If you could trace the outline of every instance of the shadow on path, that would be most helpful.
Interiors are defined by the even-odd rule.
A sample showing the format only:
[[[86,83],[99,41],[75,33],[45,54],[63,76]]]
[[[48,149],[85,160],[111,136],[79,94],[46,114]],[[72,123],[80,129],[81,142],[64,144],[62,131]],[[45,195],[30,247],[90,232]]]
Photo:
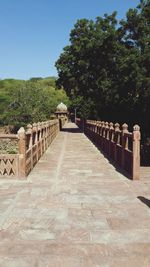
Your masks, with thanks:
[[[76,133],[84,133],[84,134],[96,147],[99,151],[99,152],[103,154],[105,158],[109,161],[109,165],[110,163],[115,169],[115,170],[123,175],[128,179],[131,180],[131,176],[124,170],[120,168],[120,166],[109,157],[97,144],[97,143],[78,127],[74,128],[70,127],[65,127],[61,129],[61,132]]]
[[[82,131],[78,128],[63,128],[62,127],[61,132],[76,133],[82,133]]]
[[[137,197],[137,198],[146,205],[150,208],[150,200],[144,197],[140,196]]]
[[[99,151],[109,162],[109,164],[111,164],[115,169],[115,170],[125,176],[127,179],[132,180],[131,176],[125,171],[126,170],[121,169],[121,167],[115,162],[104,152],[100,146],[98,146],[96,142],[85,133],[84,133],[87,138],[92,142]]]

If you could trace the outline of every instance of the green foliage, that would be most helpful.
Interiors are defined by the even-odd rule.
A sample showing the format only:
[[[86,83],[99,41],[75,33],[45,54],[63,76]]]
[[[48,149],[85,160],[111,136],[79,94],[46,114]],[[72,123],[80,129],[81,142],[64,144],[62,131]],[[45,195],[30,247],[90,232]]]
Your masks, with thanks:
[[[0,114],[1,114],[6,110],[8,106],[11,101],[11,96],[13,91],[24,83],[24,81],[17,80],[11,79],[6,79],[4,80],[0,80]]]
[[[116,11],[111,15],[105,14],[103,18],[97,16],[96,21],[84,19],[78,20],[70,34],[70,43],[63,51],[56,63],[57,71],[58,69],[59,78],[57,82],[58,86],[63,87],[72,101],[72,107],[77,106],[78,114],[84,116],[95,118],[102,118],[108,120],[118,121],[122,123],[127,122],[131,124],[139,123],[143,129],[144,133],[148,134],[150,127],[150,120],[148,115],[150,114],[150,60],[150,0],[141,0],[137,8],[131,9],[127,12],[126,19],[118,22],[116,18]]]
[[[19,127],[33,122],[43,121],[49,119],[51,115],[55,112],[57,106],[61,101],[68,105],[69,105],[69,101],[64,90],[62,89],[58,90],[56,87],[54,78],[33,78],[28,81],[12,80],[0,80],[0,102],[2,103],[0,107],[1,114],[0,117],[0,123],[4,125],[11,124]]]
[[[91,111],[94,106],[94,104],[92,100],[91,99],[87,99],[86,102],[83,96],[78,96],[80,97],[75,97],[72,101],[70,110],[71,110],[73,113],[76,108],[77,115],[81,118],[82,118],[86,119],[91,117],[92,115],[93,117],[93,111],[91,115]]]

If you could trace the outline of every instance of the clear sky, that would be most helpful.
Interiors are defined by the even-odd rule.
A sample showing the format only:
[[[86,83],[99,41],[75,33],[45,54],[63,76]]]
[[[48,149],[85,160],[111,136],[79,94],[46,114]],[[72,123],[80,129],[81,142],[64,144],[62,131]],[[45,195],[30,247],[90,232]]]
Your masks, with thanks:
[[[125,17],[126,11],[130,8],[136,7],[140,0],[0,0],[0,79],[9,78],[28,79],[32,77],[36,77],[57,76],[57,72],[54,65],[59,56],[62,51],[63,47],[69,43],[69,36],[70,32],[77,20],[81,18],[94,19],[98,16],[103,16],[104,12],[110,14],[116,10],[118,13],[118,19]]]

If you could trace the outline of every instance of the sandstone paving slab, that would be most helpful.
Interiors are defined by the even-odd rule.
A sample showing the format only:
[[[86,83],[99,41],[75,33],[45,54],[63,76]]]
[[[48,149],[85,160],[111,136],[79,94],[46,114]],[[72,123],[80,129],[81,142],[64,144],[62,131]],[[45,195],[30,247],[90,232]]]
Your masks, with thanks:
[[[150,182],[147,178],[139,181],[131,181],[117,171],[92,143],[87,139],[83,133],[76,133],[76,126],[70,123],[66,125],[65,131],[60,133],[32,171],[26,181],[0,180],[0,267],[18,266],[33,267],[47,266],[58,267],[89,267],[106,266],[119,267],[150,266],[150,210],[146,204],[140,200],[139,196],[150,199]],[[66,130],[71,127],[71,131]]]

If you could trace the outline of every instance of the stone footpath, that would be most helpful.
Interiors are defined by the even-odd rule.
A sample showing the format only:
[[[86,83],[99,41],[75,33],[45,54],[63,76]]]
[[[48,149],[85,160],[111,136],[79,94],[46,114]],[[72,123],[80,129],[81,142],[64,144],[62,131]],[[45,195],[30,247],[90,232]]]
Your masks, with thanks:
[[[65,131],[60,133],[47,151],[33,170],[26,181],[0,180],[0,267],[110,267],[150,267],[150,210],[148,206],[150,198],[150,179],[138,181],[131,181],[116,171],[114,167],[109,162],[83,134],[79,132],[76,126],[70,123],[66,125]]]

